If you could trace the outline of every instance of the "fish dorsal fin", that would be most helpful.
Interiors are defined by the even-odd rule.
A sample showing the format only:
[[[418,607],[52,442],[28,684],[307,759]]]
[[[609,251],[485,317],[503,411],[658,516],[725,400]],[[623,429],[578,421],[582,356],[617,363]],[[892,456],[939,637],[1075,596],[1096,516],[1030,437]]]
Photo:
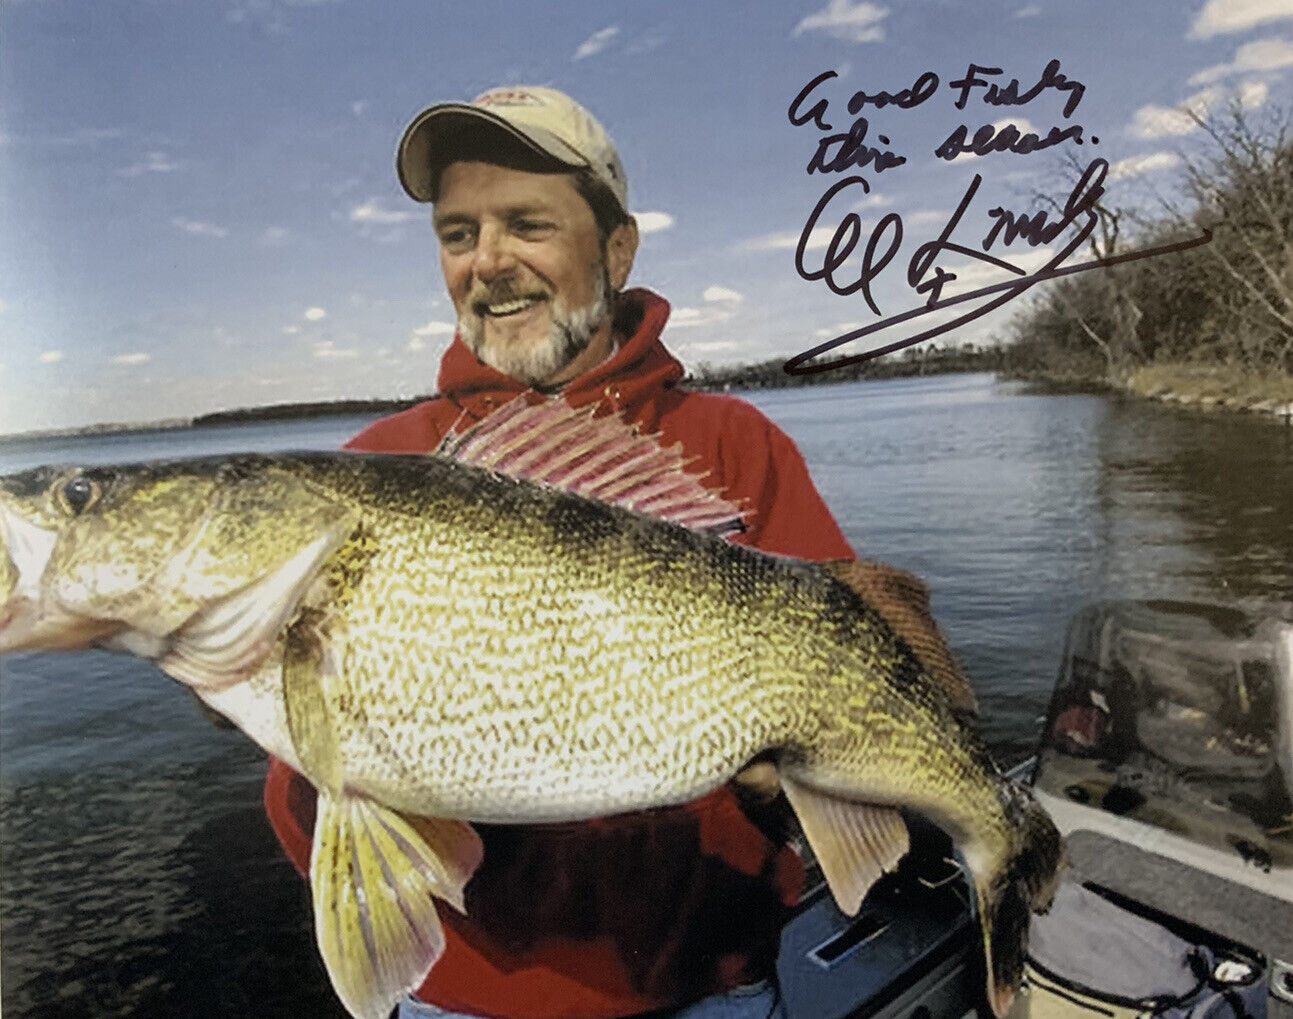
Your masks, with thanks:
[[[908,831],[900,813],[892,808],[846,800],[816,790],[782,773],[781,784],[838,906],[846,915],[855,916],[868,889],[885,873],[894,869],[909,848]]]
[[[978,707],[974,692],[947,645],[931,614],[928,589],[915,574],[882,564],[840,560],[820,564],[822,568],[852,589],[879,612],[896,634],[907,643],[926,670],[948,697],[951,708],[961,714],[978,716]]]
[[[664,448],[655,435],[643,435],[617,416],[595,417],[593,408],[574,409],[561,397],[532,406],[519,396],[485,418],[460,432],[455,425],[436,448],[436,454],[516,478],[552,487],[712,533],[743,530],[742,508],[702,485],[699,477],[687,472],[680,445]]]

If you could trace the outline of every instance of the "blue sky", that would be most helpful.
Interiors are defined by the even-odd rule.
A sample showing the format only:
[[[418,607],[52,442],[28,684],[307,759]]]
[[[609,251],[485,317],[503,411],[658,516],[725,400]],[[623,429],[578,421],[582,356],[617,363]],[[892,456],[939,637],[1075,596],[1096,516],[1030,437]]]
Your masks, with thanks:
[[[658,290],[675,306],[666,342],[691,366],[785,357],[874,318],[859,294],[839,296],[795,273],[793,248],[816,202],[841,174],[805,173],[822,131],[791,124],[786,112],[799,89],[825,70],[838,73],[812,94],[830,101],[826,120],[839,132],[854,121],[845,106],[854,92],[898,91],[932,70],[939,89],[917,108],[861,111],[906,163],[867,177],[873,192],[834,201],[823,225],[855,208],[866,232],[889,211],[903,216],[905,243],[873,293],[885,316],[920,303],[905,281],[905,263],[917,245],[936,236],[975,172],[986,179],[965,236],[983,234],[993,204],[1028,210],[1032,193],[1068,194],[1059,161],[1066,149],[1113,164],[1107,187],[1115,204],[1142,205],[1176,192],[1181,158],[1200,136],[1175,108],[1238,99],[1255,111],[1288,104],[1293,80],[1293,0],[1094,0],[1061,4],[1048,0],[812,0],[745,3],[634,2],[458,3],[340,0],[0,0],[0,433],[186,416],[225,407],[351,396],[411,395],[433,390],[439,355],[452,335],[453,312],[442,291],[428,209],[406,199],[393,174],[393,149],[407,122],[425,106],[507,84],[547,84],[574,94],[606,125],[621,151],[644,237],[631,282]],[[1100,143],[939,161],[932,152],[955,127],[1012,122],[1024,131],[1079,124]],[[1051,59],[1086,88],[1077,111],[1063,116],[1064,95],[1051,88],[1023,107],[987,106],[979,88],[960,111],[950,84],[975,62],[1031,87]],[[1002,326],[1000,314],[953,333],[951,340],[983,342]],[[829,229],[812,236],[809,254],[821,262]],[[1010,251],[1021,265],[1045,258],[1017,243]],[[961,280],[988,281],[977,267]]]

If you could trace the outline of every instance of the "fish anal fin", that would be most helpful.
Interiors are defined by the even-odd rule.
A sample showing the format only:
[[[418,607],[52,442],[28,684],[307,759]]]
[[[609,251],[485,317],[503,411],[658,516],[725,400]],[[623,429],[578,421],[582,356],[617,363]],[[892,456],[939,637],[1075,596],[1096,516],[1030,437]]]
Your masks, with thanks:
[[[513,477],[616,505],[696,529],[720,534],[744,529],[743,508],[704,486],[696,475],[689,473],[679,446],[665,448],[656,435],[645,435],[615,415],[596,417],[592,408],[575,409],[560,396],[531,406],[522,395],[459,433],[457,424],[442,440],[435,454]]]
[[[310,870],[317,943],[331,982],[342,1004],[358,1019],[385,1019],[401,997],[418,988],[444,950],[444,935],[432,897],[440,897],[462,910],[464,886],[482,859],[481,841],[465,822],[422,818],[412,822],[360,794],[320,791]]]
[[[880,613],[898,637],[907,643],[926,670],[947,696],[952,709],[963,715],[978,716],[978,707],[974,692],[932,617],[928,589],[916,575],[884,564],[839,560],[820,564],[821,568],[850,588]]]
[[[839,908],[849,916],[856,915],[868,890],[885,873],[894,869],[909,847],[908,831],[900,813],[893,808],[846,800],[816,790],[782,773],[781,784]]]

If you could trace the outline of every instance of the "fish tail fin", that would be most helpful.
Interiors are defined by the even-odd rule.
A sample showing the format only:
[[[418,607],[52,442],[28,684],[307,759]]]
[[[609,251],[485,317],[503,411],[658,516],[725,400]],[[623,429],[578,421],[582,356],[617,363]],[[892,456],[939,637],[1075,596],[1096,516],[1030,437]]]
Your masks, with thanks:
[[[1007,780],[999,792],[1013,833],[1003,866],[994,867],[967,851],[967,860],[974,876],[985,951],[988,1000],[997,1019],[1003,1019],[1012,1008],[1025,966],[1030,912],[1044,913],[1049,909],[1067,862],[1063,840],[1048,814],[1024,787]]]
[[[463,888],[482,858],[481,842],[475,832],[461,820],[407,819],[361,795],[320,790],[310,870],[317,942],[334,989],[342,1003],[358,1019],[385,1019],[401,996],[419,987],[444,949],[444,937],[432,896],[441,898],[463,911]]]

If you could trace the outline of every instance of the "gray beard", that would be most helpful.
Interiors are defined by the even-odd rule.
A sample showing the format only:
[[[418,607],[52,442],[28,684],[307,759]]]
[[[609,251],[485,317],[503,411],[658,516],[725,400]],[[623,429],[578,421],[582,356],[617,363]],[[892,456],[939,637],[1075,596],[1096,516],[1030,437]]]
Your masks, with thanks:
[[[609,280],[603,266],[593,304],[584,309],[569,311],[560,301],[552,304],[552,322],[546,337],[532,346],[511,345],[501,348],[485,343],[483,318],[469,311],[459,316],[457,333],[479,359],[497,371],[531,385],[540,384],[567,366],[587,348],[596,332],[606,323],[610,314]]]

